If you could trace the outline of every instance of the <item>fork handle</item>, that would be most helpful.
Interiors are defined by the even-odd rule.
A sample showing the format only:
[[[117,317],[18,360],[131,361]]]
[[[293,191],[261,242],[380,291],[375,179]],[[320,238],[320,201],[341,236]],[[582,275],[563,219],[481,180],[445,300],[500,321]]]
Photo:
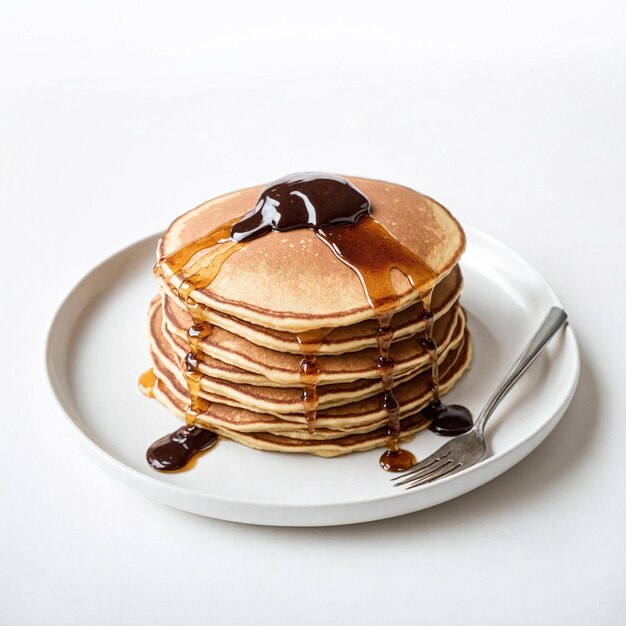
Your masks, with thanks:
[[[519,356],[487,402],[475,422],[474,430],[482,435],[487,422],[501,401],[539,355],[555,334],[567,319],[567,315],[563,309],[556,307],[552,307],[536,333]]]

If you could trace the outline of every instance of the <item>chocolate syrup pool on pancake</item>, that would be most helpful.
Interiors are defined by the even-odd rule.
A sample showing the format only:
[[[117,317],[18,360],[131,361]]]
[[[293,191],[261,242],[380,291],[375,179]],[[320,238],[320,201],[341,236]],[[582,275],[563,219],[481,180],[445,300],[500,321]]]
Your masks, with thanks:
[[[369,199],[345,179],[329,174],[307,172],[288,175],[268,185],[261,193],[257,205],[239,221],[232,225],[229,237],[235,242],[249,241],[273,230],[282,232],[300,228],[318,229],[324,226],[352,225],[363,215],[370,213]]]
[[[183,271],[183,279],[178,289],[179,298],[187,307],[199,335],[204,333],[203,306],[191,299],[192,290],[205,288],[211,283],[228,257],[248,241],[273,231],[284,231],[300,228],[310,228],[328,246],[338,259],[357,274],[378,322],[379,359],[375,362],[384,386],[381,408],[388,414],[388,450],[381,456],[380,465],[388,471],[403,471],[416,463],[411,453],[398,447],[400,432],[399,405],[393,394],[394,360],[388,356],[393,334],[390,324],[399,300],[391,282],[391,270],[396,269],[403,273],[413,287],[419,292],[436,277],[432,269],[388,232],[381,224],[371,217],[371,208],[368,198],[346,180],[333,175],[316,173],[299,173],[282,178],[264,189],[255,208],[240,219],[236,219],[219,226],[206,236],[181,248],[169,257],[160,260],[155,269],[159,273],[165,265],[173,275],[182,271],[195,254],[206,248],[220,245],[208,264],[202,259]],[[320,373],[316,355],[324,335],[298,338],[303,356],[300,366],[303,408],[309,431],[314,432],[317,403],[317,382]],[[185,369],[190,399],[186,417],[191,429],[197,416],[208,409],[208,402],[199,396],[201,376],[198,366],[202,355],[195,349],[197,342],[188,332],[190,351],[185,359]],[[171,445],[185,447],[186,436],[176,437],[178,432],[157,442],[149,450],[163,449],[162,442],[167,438],[168,455]],[[437,361],[437,349],[430,324],[429,347],[433,355],[433,374]],[[434,385],[435,398],[438,399],[438,375]],[[170,469],[164,466],[157,469]]]

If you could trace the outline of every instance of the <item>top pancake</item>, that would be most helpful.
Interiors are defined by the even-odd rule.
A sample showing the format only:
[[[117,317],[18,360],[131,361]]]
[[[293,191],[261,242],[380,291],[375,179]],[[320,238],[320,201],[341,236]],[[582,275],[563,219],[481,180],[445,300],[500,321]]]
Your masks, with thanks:
[[[372,310],[357,274],[337,259],[330,250],[310,229],[299,229],[287,232],[273,232],[249,242],[229,257],[209,287],[191,292],[193,299],[223,313],[254,324],[281,331],[298,332],[324,327],[336,327],[357,323],[372,317]],[[446,209],[431,199],[409,188],[386,182],[360,178],[346,177],[369,198],[372,209],[372,217],[382,224],[396,239],[424,261],[436,275],[428,289],[442,280],[456,264],[465,247],[465,238],[462,228]],[[157,258],[167,257],[183,246],[200,238],[221,224],[243,215],[254,206],[263,187],[259,186],[232,193],[209,201],[176,219],[161,239],[157,248]],[[420,295],[400,272],[393,271],[393,286],[399,298],[398,309],[403,308],[418,300]],[[203,257],[209,258],[216,252],[217,246],[192,257],[193,264]],[[164,276],[176,287],[181,281],[180,276]]]

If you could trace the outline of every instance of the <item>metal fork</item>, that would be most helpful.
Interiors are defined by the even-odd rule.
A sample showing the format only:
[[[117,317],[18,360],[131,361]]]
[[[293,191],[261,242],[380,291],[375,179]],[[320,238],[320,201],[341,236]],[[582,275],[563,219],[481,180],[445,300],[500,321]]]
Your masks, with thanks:
[[[449,441],[428,457],[409,470],[391,479],[395,482],[394,486],[408,485],[405,489],[410,489],[462,471],[483,460],[486,454],[486,446],[484,436],[484,430],[487,422],[498,405],[543,350],[559,328],[566,322],[567,315],[563,309],[553,306],[536,333],[525,348],[487,402],[476,420],[472,430]]]

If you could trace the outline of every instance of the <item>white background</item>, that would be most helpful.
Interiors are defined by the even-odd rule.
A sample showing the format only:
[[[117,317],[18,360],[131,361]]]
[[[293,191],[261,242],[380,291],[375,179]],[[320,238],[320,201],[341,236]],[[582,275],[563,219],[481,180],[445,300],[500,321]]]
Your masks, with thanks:
[[[626,21],[623,2],[317,2],[211,3],[74,2],[0,2],[0,228],[3,274],[0,367],[0,624],[274,624],[626,624],[626,469],[623,263],[626,201]],[[306,168],[390,179],[419,189],[442,201],[464,222],[474,224],[516,249],[545,275],[564,302],[581,344],[582,370],[578,393],[560,425],[541,447],[505,475],[460,499],[404,518],[344,528],[286,529],[244,526],[192,516],[148,501],[115,483],[78,453],[62,426],[44,376],[43,354],[47,326],[64,295],[89,268],[119,248],[165,227],[175,215],[214,195]]]

